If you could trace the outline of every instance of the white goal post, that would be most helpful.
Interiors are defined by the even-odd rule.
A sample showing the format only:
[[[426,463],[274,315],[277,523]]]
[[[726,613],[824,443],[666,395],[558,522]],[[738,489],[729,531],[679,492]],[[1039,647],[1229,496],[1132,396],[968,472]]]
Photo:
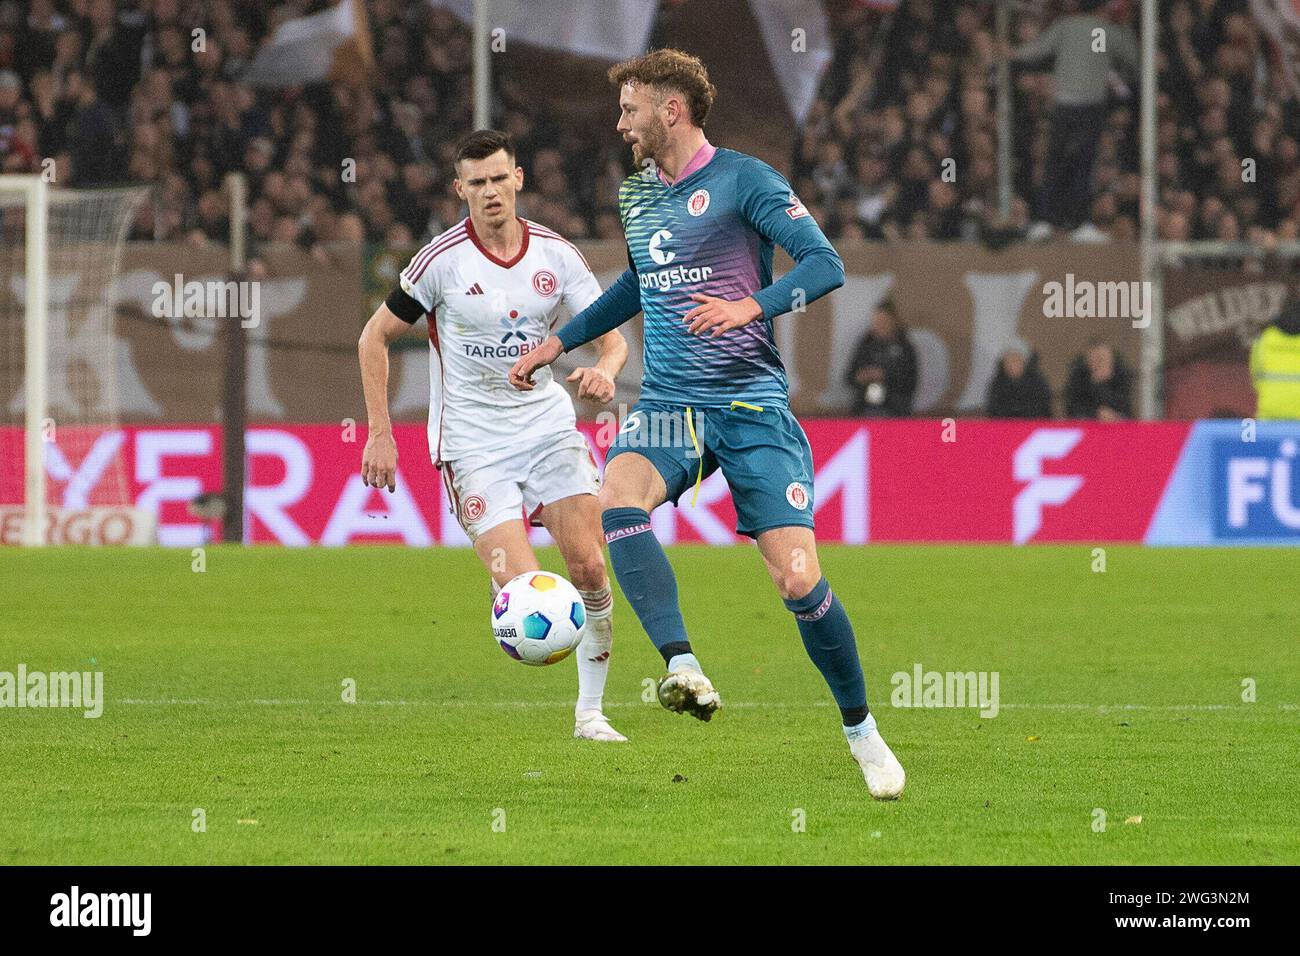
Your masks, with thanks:
[[[25,412],[24,443],[24,493],[25,515],[22,536],[23,546],[39,546],[43,543],[46,520],[46,493],[43,448],[44,422],[47,418],[48,290],[48,187],[41,175],[0,175],[0,194],[20,194],[26,211],[25,233],[24,330],[24,390]]]
[[[139,543],[146,529],[137,521],[129,497],[124,460],[119,454],[99,463],[103,480],[92,490],[71,479],[73,463],[82,463],[98,448],[109,448],[121,423],[117,366],[122,352],[116,329],[117,278],[123,248],[137,209],[150,192],[148,186],[72,189],[56,187],[39,174],[0,175],[0,420],[0,544],[107,543],[87,540],[87,522],[99,521],[97,528],[129,526],[131,542]],[[47,474],[66,482],[53,502]]]

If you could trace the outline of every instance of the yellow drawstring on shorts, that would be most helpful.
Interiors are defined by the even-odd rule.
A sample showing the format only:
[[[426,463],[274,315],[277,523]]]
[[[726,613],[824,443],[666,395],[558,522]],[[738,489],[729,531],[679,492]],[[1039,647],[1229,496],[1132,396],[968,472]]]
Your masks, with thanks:
[[[686,418],[689,432],[693,446],[699,460],[696,480],[692,497],[691,506],[695,506],[698,498],[698,494],[702,480],[703,462],[702,450],[697,437],[693,422],[692,407],[686,406]],[[730,405],[730,409],[743,408],[760,412],[764,410],[761,406],[737,400],[733,400]]]
[[[693,424],[692,409],[688,406],[686,409],[686,418],[691,439],[699,461],[697,473],[697,477],[692,498],[691,506],[694,507],[698,497],[698,493],[702,479],[703,460],[702,453]]]

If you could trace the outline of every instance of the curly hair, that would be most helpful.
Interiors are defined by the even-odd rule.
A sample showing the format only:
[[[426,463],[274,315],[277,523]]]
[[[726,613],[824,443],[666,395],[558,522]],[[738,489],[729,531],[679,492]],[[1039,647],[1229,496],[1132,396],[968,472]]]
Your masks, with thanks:
[[[686,101],[691,121],[695,126],[703,128],[717,93],[716,87],[710,82],[705,65],[696,57],[676,49],[659,49],[614,65],[608,72],[608,80],[616,87],[621,87],[626,83],[642,84],[664,91],[670,90],[682,94]]]

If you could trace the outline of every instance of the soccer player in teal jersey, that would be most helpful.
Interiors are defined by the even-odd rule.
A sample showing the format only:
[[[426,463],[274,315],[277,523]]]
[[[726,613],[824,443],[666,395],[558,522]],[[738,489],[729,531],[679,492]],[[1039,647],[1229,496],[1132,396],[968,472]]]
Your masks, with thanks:
[[[708,720],[722,702],[693,652],[682,618],[675,575],[651,527],[649,513],[668,500],[674,502],[719,467],[730,488],[738,517],[737,532],[755,538],[769,573],[795,620],[809,656],[824,676],[841,711],[843,729],[873,797],[891,800],[904,789],[905,772],[881,736],[869,708],[851,620],[820,570],[813,527],[813,461],[807,437],[789,409],[787,378],[774,339],[773,318],[842,286],[844,264],[782,175],[754,157],[710,145],[702,131],[716,92],[701,61],[677,50],[658,50],[611,68],[610,81],[620,89],[619,133],[631,144],[639,170],[620,187],[619,207],[628,247],[629,267],[598,299],[510,369],[513,386],[530,390],[534,371],[644,312],[644,377],[640,398],[609,451],[600,501],[610,559],[624,593],[668,666],[657,692],[664,707]],[[797,265],[773,283],[771,258],[778,243]]]

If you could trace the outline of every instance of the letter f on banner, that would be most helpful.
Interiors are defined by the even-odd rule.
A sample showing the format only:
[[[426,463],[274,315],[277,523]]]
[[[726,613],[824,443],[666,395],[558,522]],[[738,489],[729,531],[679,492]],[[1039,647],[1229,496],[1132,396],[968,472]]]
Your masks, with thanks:
[[[1084,483],[1081,475],[1042,475],[1043,460],[1055,460],[1065,457],[1083,437],[1082,430],[1047,428],[1035,430],[1016,450],[1013,457],[1013,473],[1016,481],[1027,482],[1027,486],[1016,496],[1013,506],[1013,542],[1020,545],[1032,539],[1041,527],[1043,506],[1066,503]]]

